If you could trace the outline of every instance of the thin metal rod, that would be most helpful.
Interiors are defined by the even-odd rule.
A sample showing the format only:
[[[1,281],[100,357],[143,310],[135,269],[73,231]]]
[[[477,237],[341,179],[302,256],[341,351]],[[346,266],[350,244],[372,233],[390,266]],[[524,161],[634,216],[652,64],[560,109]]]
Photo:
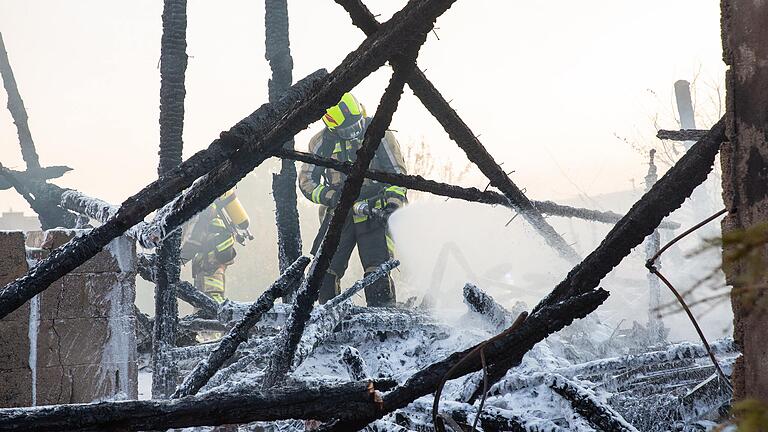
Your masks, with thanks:
[[[687,236],[713,220],[727,212],[728,210],[725,208],[700,222],[691,228],[687,230],[673,239],[664,246],[647,262],[652,264],[657,260],[659,256],[663,253],[670,247],[676,243],[683,238]]]
[[[732,393],[733,387],[721,368],[705,336],[693,314],[683,298],[666,277],[663,276],[655,265],[655,262],[663,252],[683,238],[720,216],[727,212],[727,208],[725,208],[700,222],[676,237],[669,242],[663,247],[650,259],[646,263],[646,268],[655,275],[668,287],[682,307],[695,329],[720,377]]]
[[[733,388],[728,378],[724,373],[719,364],[706,338],[691,311],[682,297],[676,289],[672,285],[655,267],[652,266],[648,269],[659,278],[673,293],[683,308],[692,323],[720,377],[731,392],[733,392]]]

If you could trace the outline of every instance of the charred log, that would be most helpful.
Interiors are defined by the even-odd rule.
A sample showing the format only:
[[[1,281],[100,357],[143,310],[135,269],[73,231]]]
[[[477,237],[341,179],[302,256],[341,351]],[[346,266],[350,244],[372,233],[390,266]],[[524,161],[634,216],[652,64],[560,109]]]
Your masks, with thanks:
[[[203,312],[206,316],[214,318],[218,317],[222,307],[214,300],[209,296],[195,288],[189,281],[179,281],[175,283],[175,293],[177,297]]]
[[[481,290],[477,286],[468,283],[464,287],[463,291],[464,301],[470,309],[472,311],[483,316],[495,328],[500,331],[512,324],[514,320],[512,313],[498,303],[490,296]]]
[[[155,265],[156,258],[156,254],[141,253],[137,253],[137,272],[140,277],[145,280],[149,282],[154,282],[156,279],[155,271],[156,263]]]
[[[300,231],[296,189],[297,174],[294,162],[282,159],[280,172],[273,175],[272,189],[276,207],[276,221],[278,237],[278,256],[279,268],[282,272],[301,255],[301,235]],[[283,93],[291,86],[293,62],[290,51],[289,36],[289,22],[287,0],[265,0],[265,35],[266,47],[265,56],[269,63],[272,70],[272,76],[268,83],[269,97],[270,102],[276,102]],[[283,148],[293,149],[295,140],[291,139],[284,143]],[[286,299],[292,296],[289,292]]]
[[[511,207],[509,200],[502,194],[490,190],[482,191],[476,188],[466,188],[426,179],[418,175],[407,175],[374,170],[367,170],[364,177],[384,183],[396,185],[441,196],[485,204]],[[588,220],[605,223],[614,224],[622,218],[620,214],[609,211],[601,211],[558,204],[551,201],[531,201],[535,208],[547,215]],[[282,149],[276,152],[276,156],[334,169],[341,172],[349,173],[353,164],[304,152]],[[663,221],[659,228],[676,229],[681,226],[674,222]]]
[[[276,385],[289,370],[309,317],[314,303],[317,299],[320,287],[339,244],[341,233],[353,204],[359,195],[364,178],[363,174],[371,162],[397,107],[404,88],[405,79],[415,66],[412,62],[408,67],[395,69],[374,116],[365,133],[364,139],[351,172],[348,176],[341,191],[341,196],[330,217],[330,222],[324,235],[313,265],[308,276],[297,294],[295,305],[289,318],[284,338],[265,373],[265,378],[263,383],[266,388]],[[411,61],[415,60],[418,51],[432,25],[432,21],[428,20],[429,24],[415,38],[412,34],[408,44]]]
[[[222,392],[211,392],[198,396],[191,396],[175,400],[125,401],[62,405],[16,409],[0,409],[0,431],[94,431],[113,430],[132,431],[221,425],[285,419],[316,419],[321,421],[351,416],[362,406],[375,406],[380,397],[373,381],[330,386],[274,389],[264,393],[255,390],[232,393]]]
[[[361,356],[358,350],[350,346],[347,346],[343,348],[341,355],[342,362],[345,366],[349,375],[352,380],[360,381],[369,378],[368,368],[364,360]]]
[[[619,414],[609,406],[601,402],[593,395],[577,384],[561,376],[556,375],[552,375],[549,379],[548,385],[557,393],[570,402],[574,409],[578,413],[588,420],[591,425],[599,430],[607,432],[638,432],[636,428],[630,424]]]
[[[216,348],[211,352],[206,361],[200,363],[185,379],[172,395],[174,399],[196,394],[235,352],[240,344],[248,339],[248,332],[261,318],[264,313],[271,309],[276,299],[284,295],[301,277],[310,260],[305,257],[300,257],[291,265],[285,271],[251,306],[243,318],[235,324],[229,332],[221,340]]]
[[[662,130],[657,131],[657,138],[664,140],[681,141],[698,141],[702,139],[706,136],[709,131],[708,130],[694,129],[668,130]]]
[[[421,71],[417,67],[407,82],[415,94],[465,153],[469,160],[473,162],[490,181],[491,185],[499,189],[509,201],[511,206],[521,214],[543,237],[546,243],[558,252],[565,260],[574,264],[578,263],[580,258],[573,248],[565,241],[543,217],[519,187],[515,184],[487,151],[477,137]],[[380,26],[374,16],[360,0],[336,0],[350,15],[354,24],[368,35],[374,34]],[[409,61],[401,56],[395,56],[391,61],[396,65]]]
[[[27,113],[22,99],[20,95],[14,75],[10,64],[1,33],[0,34],[0,73],[8,96],[7,107],[10,112],[17,129],[22,155],[28,170],[33,172],[41,168],[38,155],[36,151],[29,127]]]
[[[67,172],[71,171],[72,168],[65,166],[52,166],[48,167],[43,167],[33,171],[28,170],[23,172],[15,171],[10,171],[17,177],[22,176],[26,178],[32,178],[43,181],[58,178],[62,176]],[[0,179],[0,190],[6,190],[12,187],[7,181]]]
[[[77,224],[77,217],[73,214],[44,199],[33,197],[22,182],[15,176],[13,172],[0,164],[0,178],[2,178],[16,190],[27,202],[30,206],[38,215],[43,230],[60,227],[74,228]]]
[[[383,277],[386,277],[391,270],[399,265],[399,260],[388,260],[357,282],[351,287],[321,306],[317,307],[313,312],[309,322],[306,326],[301,339],[292,358],[292,369],[296,369],[306,358],[310,356],[316,347],[331,336],[344,318],[348,315],[352,307],[351,297]]]
[[[182,163],[185,86],[185,75],[187,64],[186,44],[187,0],[164,0],[164,8],[162,16],[163,30],[161,41],[160,68],[161,81],[160,94],[160,141],[158,175],[163,176]],[[178,371],[174,362],[165,362],[161,351],[174,345],[178,331],[178,305],[176,297],[176,286],[180,277],[180,258],[181,232],[174,232],[163,238],[157,250],[156,273],[153,367],[152,394],[154,398],[168,397],[173,391],[178,378]]]
[[[722,119],[714,125],[705,138],[699,141],[641,198],[609,233],[600,245],[578,265],[567,276],[536,308],[556,302],[574,294],[581,293],[592,289],[641,242],[656,229],[663,218],[678,208],[697,186],[703,182],[712,168],[715,158],[724,139],[724,123]]]

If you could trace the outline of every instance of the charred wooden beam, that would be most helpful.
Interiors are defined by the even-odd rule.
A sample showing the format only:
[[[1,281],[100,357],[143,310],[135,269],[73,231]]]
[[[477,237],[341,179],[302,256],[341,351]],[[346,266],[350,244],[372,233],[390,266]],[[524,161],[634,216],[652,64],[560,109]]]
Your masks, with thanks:
[[[311,123],[320,119],[328,107],[338,103],[342,95],[383,64],[385,60],[404,50],[413,36],[432,26],[436,17],[449,8],[455,0],[411,0],[401,11],[397,13],[374,35],[366,39],[357,50],[349,54],[341,64],[315,87],[312,97],[304,99],[263,132],[261,139],[249,142],[240,150],[238,158],[229,160],[209,175],[205,176],[177,200],[172,203],[158,218],[158,230],[155,237],[160,238],[203,209],[217,197],[234,186],[240,179],[274,153],[284,143]]]
[[[546,306],[555,304],[580,293],[591,292],[610,271],[614,268],[638,245],[657,228],[662,219],[681,206],[685,199],[690,196],[694,189],[706,179],[725,136],[724,120],[720,119],[712,128],[706,137],[699,141],[642,197],[607,235],[600,245],[579,264],[571,270],[563,281],[534,308],[532,314]],[[505,375],[509,368],[518,363],[510,359],[489,366],[489,381],[494,384]],[[475,398],[479,396],[476,392]]]
[[[639,244],[658,227],[662,219],[681,206],[685,199],[690,196],[694,189],[706,179],[713,166],[715,158],[724,139],[725,122],[721,119],[712,128],[705,137],[700,140],[658,181],[650,189],[606,236],[602,243],[569,273],[565,280],[558,285],[537,307],[557,302],[571,295],[588,291],[592,289]]]
[[[379,399],[379,389],[372,380],[333,386],[321,386],[273,389],[268,392],[250,391],[228,392],[214,392],[172,400],[124,401],[60,405],[25,408],[0,409],[0,432],[35,431],[43,432],[56,431],[95,431],[114,430],[129,431],[152,430],[247,423],[255,421],[271,421],[285,419],[314,419],[323,421],[338,417],[345,418],[353,415],[359,407],[375,405]]]
[[[237,322],[221,340],[205,361],[201,362],[185,379],[172,395],[174,399],[196,394],[234,353],[241,344],[247,340],[249,331],[261,318],[265,312],[272,308],[276,299],[282,296],[292,288],[303,275],[304,270],[309,263],[310,259],[302,256],[286,269],[282,275],[252,304],[243,318]]]
[[[395,259],[391,259],[386,261],[367,274],[361,279],[357,281],[349,288],[345,290],[321,306],[321,308],[326,309],[333,308],[350,299],[356,294],[380,279],[387,276],[391,271],[400,265],[400,261]]]
[[[159,124],[160,128],[160,141],[158,175],[163,176],[182,163],[185,86],[185,74],[188,60],[186,52],[187,0],[164,0],[164,7],[162,16],[163,30],[161,39],[160,72],[161,79]],[[181,232],[177,231],[163,237],[157,249],[156,271],[154,335],[152,365],[155,372],[152,382],[152,398],[166,398],[173,392],[178,378],[178,369],[175,362],[168,362],[162,351],[174,347],[178,331],[178,303],[176,297],[176,286],[180,278],[180,260]]]
[[[508,310],[499,304],[490,296],[473,284],[466,283],[463,289],[463,295],[465,304],[474,312],[483,316],[499,331],[509,326],[515,319]]]
[[[29,127],[27,113],[22,99],[10,64],[1,33],[0,34],[0,73],[8,96],[7,107],[10,112],[17,129],[22,156],[26,164],[28,171],[35,171],[41,168],[38,155],[36,151]]]
[[[175,284],[176,297],[187,303],[203,312],[206,317],[217,318],[220,313],[222,308],[217,302],[207,295],[197,289],[190,283],[186,281],[180,281]],[[137,273],[144,279],[150,282],[156,282],[156,263],[157,257],[155,254],[141,253],[137,253]]]
[[[0,164],[0,178],[4,179],[9,184],[27,201],[30,206],[38,215],[42,229],[49,229],[57,227],[63,227],[72,228],[76,226],[77,222],[77,216],[44,199],[37,197],[33,197],[26,186],[13,171],[6,168]]]
[[[520,213],[543,237],[546,243],[556,250],[565,260],[574,264],[578,263],[580,258],[576,252],[544,218],[522,191],[509,177],[488,152],[477,137],[421,71],[417,68],[409,78],[408,85],[424,105],[465,153],[469,160],[473,162],[490,181],[491,185],[499,189],[509,201],[511,206]],[[367,35],[374,34],[380,26],[375,17],[360,0],[336,0],[350,15],[354,24]],[[396,65],[405,61],[402,57],[395,56],[391,62]]]
[[[555,375],[551,375],[548,380],[548,385],[557,393],[570,402],[575,411],[585,418],[592,426],[601,431],[610,432],[639,432],[636,428],[630,424],[618,413],[608,405],[600,401],[581,386],[561,376]]]
[[[52,166],[48,167],[43,167],[33,171],[26,170],[22,172],[10,170],[18,178],[21,176],[25,178],[33,178],[39,180],[48,180],[58,178],[62,176],[67,172],[71,171],[72,168],[65,166]],[[0,190],[6,190],[12,187],[7,181],[0,179]]]
[[[237,150],[237,146],[233,140],[218,139],[211,144],[208,149],[198,152],[181,165],[147,186],[135,195],[125,200],[115,215],[103,224],[85,235],[77,237],[54,251],[24,276],[8,284],[0,292],[0,318],[5,316],[45,289],[52,283],[90,259],[113,239],[121,235],[133,226],[142,221],[144,217],[170,200],[184,189],[190,186],[195,179],[218,165]],[[266,104],[232,128],[229,136],[239,136],[238,143],[256,140],[279,116],[282,111],[290,108],[296,100],[309,94],[317,77],[313,75],[309,80],[298,83],[277,106]]]
[[[608,293],[600,288],[587,293],[571,297],[553,305],[545,305],[526,319],[520,324],[482,343],[487,361],[492,364],[502,359],[511,359],[518,364],[526,352],[543,339],[570,324],[574,319],[581,318],[592,312],[608,297]],[[407,381],[384,396],[382,405],[375,407],[368,407],[364,410],[359,411],[355,418],[337,421],[324,426],[319,430],[328,431],[340,431],[357,430],[369,423],[407,405],[417,398],[434,392],[445,376],[451,371],[450,380],[480,370],[482,366],[479,356],[470,356],[480,344],[459,352],[453,353],[445,359],[435,363],[411,376]]]
[[[342,232],[352,207],[361,190],[365,171],[371,162],[390,123],[403,91],[406,77],[414,67],[412,62],[409,67],[395,69],[374,116],[366,130],[361,148],[358,150],[355,163],[343,186],[340,198],[332,213],[326,216],[330,218],[312,268],[297,294],[293,309],[289,318],[285,334],[265,373],[263,384],[266,388],[276,385],[290,369],[314,304],[318,297],[320,287],[338,247]],[[415,60],[419,49],[432,26],[427,26],[424,32],[414,36],[409,46],[411,59]]]
[[[709,130],[695,129],[667,130],[662,130],[657,131],[657,138],[665,140],[682,141],[696,141],[700,140],[706,136]]]
[[[175,293],[178,298],[198,309],[204,312],[205,316],[217,318],[222,308],[218,303],[209,296],[195,288],[189,281],[179,281],[175,283]]]
[[[25,187],[26,187],[39,199],[47,203],[55,204],[64,209],[73,212],[86,216],[99,222],[104,223],[116,215],[119,207],[106,202],[98,198],[88,196],[76,190],[64,188],[46,182],[26,173],[19,173],[22,175],[17,176]],[[128,230],[124,233],[129,237],[136,238],[138,232],[145,227],[146,223],[142,222]]]
[[[351,346],[347,346],[342,349],[341,358],[344,365],[351,379],[358,381],[369,378],[368,368],[364,360],[357,349]]]
[[[272,191],[275,202],[275,211],[278,239],[278,256],[279,270],[283,271],[301,255],[302,247],[296,189],[297,175],[294,161],[282,160],[280,172],[273,175]],[[274,103],[291,86],[292,78],[293,60],[291,56],[289,38],[289,21],[287,0],[265,0],[265,56],[269,63],[272,71],[272,76],[268,83],[269,100]],[[294,149],[294,139],[290,138],[282,147],[289,149]],[[293,295],[288,293],[286,299]]]
[[[147,253],[137,253],[137,274],[143,279],[149,282],[154,282],[156,279],[155,271],[156,269],[155,259],[156,261],[156,255]]]
[[[473,187],[467,188],[426,179],[418,175],[409,175],[373,170],[366,170],[365,177],[377,181],[442,196],[491,205],[500,205],[511,207],[509,200],[503,195],[497,192],[488,190],[482,191]],[[609,211],[601,211],[558,204],[551,201],[534,201],[533,205],[543,214],[554,216],[584,219],[598,222],[614,224],[620,220],[622,215]],[[310,164],[333,169],[340,172],[347,173],[351,171],[352,163],[319,156],[314,154],[285,149],[281,149],[274,154],[278,157],[290,159]],[[659,228],[676,229],[680,227],[679,223],[663,221]]]

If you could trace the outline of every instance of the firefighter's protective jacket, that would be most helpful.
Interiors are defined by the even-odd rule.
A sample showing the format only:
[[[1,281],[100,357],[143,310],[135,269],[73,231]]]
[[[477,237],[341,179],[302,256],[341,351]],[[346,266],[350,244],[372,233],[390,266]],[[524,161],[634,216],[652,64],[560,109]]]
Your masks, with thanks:
[[[341,189],[346,178],[346,174],[327,168],[310,164],[303,164],[299,174],[299,188],[307,199],[326,207],[333,207],[340,197]],[[326,157],[345,162],[355,162],[356,154],[362,143],[362,135],[359,139],[347,140],[341,139],[324,129],[311,139],[309,145],[309,151],[319,156]],[[365,179],[358,200],[368,200],[371,207],[382,208],[388,205],[400,207],[407,202],[405,188]],[[393,133],[387,131],[369,167],[370,169],[402,174],[407,174],[405,165],[399,145]],[[366,217],[355,216],[355,223],[366,221]],[[321,213],[326,209],[321,208]]]

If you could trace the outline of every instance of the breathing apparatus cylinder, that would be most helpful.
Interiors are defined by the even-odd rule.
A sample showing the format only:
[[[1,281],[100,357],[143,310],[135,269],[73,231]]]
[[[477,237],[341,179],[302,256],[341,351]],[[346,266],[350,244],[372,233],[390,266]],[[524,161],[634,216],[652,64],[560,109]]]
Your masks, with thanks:
[[[221,209],[235,226],[240,229],[245,230],[249,227],[249,218],[247,213],[235,193],[234,189],[231,189],[216,200],[217,207]]]

